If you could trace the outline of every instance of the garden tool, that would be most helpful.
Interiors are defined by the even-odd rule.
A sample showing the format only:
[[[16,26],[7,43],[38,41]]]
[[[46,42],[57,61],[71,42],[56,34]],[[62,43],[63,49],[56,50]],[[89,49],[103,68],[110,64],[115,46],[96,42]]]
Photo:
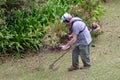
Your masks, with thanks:
[[[49,65],[49,69],[55,70],[54,69],[54,64],[61,59],[64,55],[68,53],[68,48],[61,56],[56,59],[53,63]]]

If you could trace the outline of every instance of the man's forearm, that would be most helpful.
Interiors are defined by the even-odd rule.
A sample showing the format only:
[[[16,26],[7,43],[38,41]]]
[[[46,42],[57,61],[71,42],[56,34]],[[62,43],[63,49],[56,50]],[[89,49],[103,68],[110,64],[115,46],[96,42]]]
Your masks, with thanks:
[[[74,44],[76,40],[76,38],[72,38],[66,45],[66,46],[70,46]]]

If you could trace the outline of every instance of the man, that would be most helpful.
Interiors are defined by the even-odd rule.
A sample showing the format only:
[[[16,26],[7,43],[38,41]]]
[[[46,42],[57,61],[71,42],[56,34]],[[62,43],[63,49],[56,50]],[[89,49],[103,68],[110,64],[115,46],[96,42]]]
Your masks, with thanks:
[[[65,50],[69,48],[70,46],[74,45],[74,48],[72,52],[72,65],[69,69],[68,67],[68,71],[71,71],[79,69],[79,56],[80,54],[83,63],[83,67],[80,67],[80,69],[85,69],[90,68],[91,65],[90,60],[90,55],[89,46],[92,40],[91,37],[90,33],[86,25],[82,20],[83,19],[81,19],[77,17],[72,17],[70,14],[66,13],[61,17],[61,22],[65,24],[69,25],[72,30],[71,36],[70,34],[71,40],[65,45],[61,46],[63,50]]]

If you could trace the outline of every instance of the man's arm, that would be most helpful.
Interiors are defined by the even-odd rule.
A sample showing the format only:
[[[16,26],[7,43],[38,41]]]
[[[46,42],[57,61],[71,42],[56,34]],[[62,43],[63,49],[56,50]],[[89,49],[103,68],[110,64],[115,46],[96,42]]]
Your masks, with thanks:
[[[67,46],[71,46],[75,43],[77,39],[77,35],[76,34],[72,34],[72,38],[71,39],[66,45]]]
[[[77,35],[73,34],[72,33],[72,37],[70,41],[65,45],[61,46],[63,50],[66,50],[67,49],[75,43],[77,39]]]

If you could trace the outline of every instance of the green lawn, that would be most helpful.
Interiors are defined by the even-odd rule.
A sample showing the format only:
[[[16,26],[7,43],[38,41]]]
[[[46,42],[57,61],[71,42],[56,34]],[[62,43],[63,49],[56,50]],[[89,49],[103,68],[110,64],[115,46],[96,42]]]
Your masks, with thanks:
[[[25,58],[26,59],[21,59],[14,61],[10,61],[6,63],[2,64],[0,64],[0,80],[120,80],[120,38],[117,37],[120,35],[120,0],[109,0],[109,2],[105,4],[105,9],[106,11],[104,16],[103,17],[103,24],[102,29],[106,30],[106,32],[99,36],[95,42],[91,44],[95,44],[95,47],[91,47],[91,57],[92,67],[88,70],[79,70],[71,72],[69,72],[68,73],[67,68],[71,66],[71,51],[69,51],[60,61],[59,60],[55,66],[55,70],[50,70],[48,69],[50,64],[57,58],[62,54],[62,52],[58,54],[56,53],[51,54],[49,51],[48,54],[42,55],[44,54],[41,54]],[[81,59],[80,61],[80,66],[82,66]]]

